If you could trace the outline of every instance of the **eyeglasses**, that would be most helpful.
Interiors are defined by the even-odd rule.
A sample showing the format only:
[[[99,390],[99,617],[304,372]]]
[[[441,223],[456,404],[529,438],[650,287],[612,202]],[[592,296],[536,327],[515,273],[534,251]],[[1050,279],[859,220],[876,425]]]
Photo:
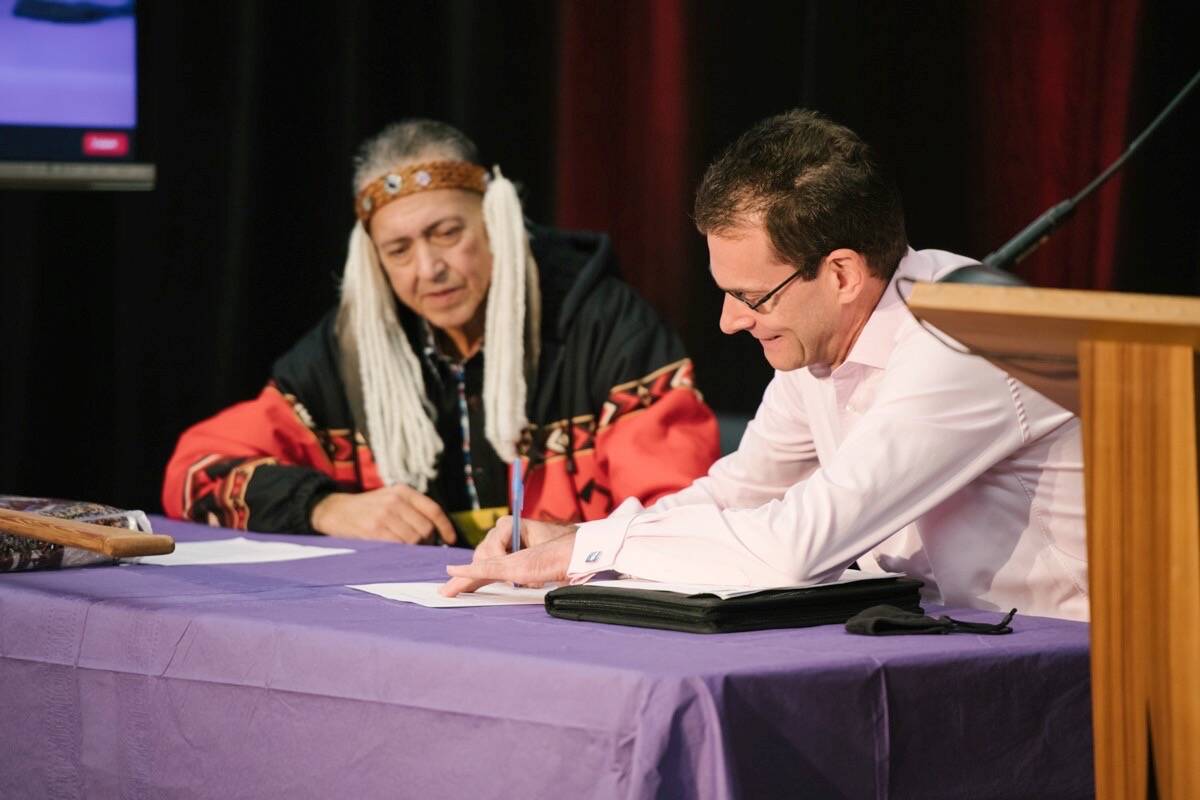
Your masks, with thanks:
[[[796,270],[786,279],[757,300],[753,301],[746,298],[742,293],[732,290],[725,290],[726,294],[743,303],[752,311],[756,311],[794,280],[802,274],[801,270]]]

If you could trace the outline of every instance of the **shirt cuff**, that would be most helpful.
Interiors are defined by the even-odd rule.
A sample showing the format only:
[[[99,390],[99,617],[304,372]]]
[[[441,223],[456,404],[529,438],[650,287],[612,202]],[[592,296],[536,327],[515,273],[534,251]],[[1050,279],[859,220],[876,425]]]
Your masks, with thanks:
[[[612,569],[629,527],[643,507],[636,498],[628,498],[606,519],[578,524],[571,558],[567,573],[570,583],[581,583],[597,573]]]

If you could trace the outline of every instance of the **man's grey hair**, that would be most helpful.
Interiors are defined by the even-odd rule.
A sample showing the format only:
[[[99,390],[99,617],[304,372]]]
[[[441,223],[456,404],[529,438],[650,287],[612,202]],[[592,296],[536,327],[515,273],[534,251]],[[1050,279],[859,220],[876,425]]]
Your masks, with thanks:
[[[353,191],[355,195],[368,183],[382,175],[393,167],[416,161],[446,159],[479,163],[478,150],[474,142],[459,130],[445,123],[433,120],[414,118],[390,124],[379,133],[363,142],[354,159]]]

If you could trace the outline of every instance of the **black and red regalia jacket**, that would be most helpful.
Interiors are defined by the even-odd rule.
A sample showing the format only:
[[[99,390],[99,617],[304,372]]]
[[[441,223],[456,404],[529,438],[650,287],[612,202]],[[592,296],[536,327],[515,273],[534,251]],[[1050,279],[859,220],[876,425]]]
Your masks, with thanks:
[[[718,455],[718,424],[693,384],[693,368],[677,337],[630,287],[618,279],[609,239],[604,235],[530,227],[531,246],[539,268],[542,297],[541,351],[536,385],[529,387],[527,415],[531,426],[520,447],[526,477],[524,517],[560,521],[600,519],[628,496],[647,504],[703,475]],[[311,507],[329,493],[366,491],[382,487],[367,437],[358,378],[342,366],[334,313],[330,313],[274,365],[272,377],[256,399],[235,405],[188,429],[181,437],[166,470],[162,502],[168,515],[233,528],[273,532],[310,532]],[[448,511],[471,509],[463,472],[470,468],[480,507],[508,506],[508,468],[485,439],[481,399],[484,353],[456,366],[429,347],[428,327],[398,303],[402,324],[422,364],[427,395],[444,445],[436,476],[426,491]],[[464,433],[457,379],[464,383],[470,427]]]

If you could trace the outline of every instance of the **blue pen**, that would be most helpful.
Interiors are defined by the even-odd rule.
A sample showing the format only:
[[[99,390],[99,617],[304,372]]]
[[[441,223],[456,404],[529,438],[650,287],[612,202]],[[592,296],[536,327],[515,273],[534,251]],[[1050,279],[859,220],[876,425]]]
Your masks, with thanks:
[[[520,548],[520,521],[523,503],[523,487],[521,461],[519,457],[513,460],[511,476],[512,511],[513,522],[512,527],[511,550],[515,554]]]

